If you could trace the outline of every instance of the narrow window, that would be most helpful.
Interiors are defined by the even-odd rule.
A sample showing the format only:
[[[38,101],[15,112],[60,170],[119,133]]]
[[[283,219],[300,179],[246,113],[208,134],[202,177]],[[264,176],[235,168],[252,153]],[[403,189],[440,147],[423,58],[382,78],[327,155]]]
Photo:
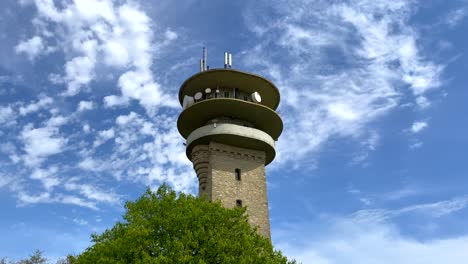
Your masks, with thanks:
[[[241,181],[241,170],[239,169],[235,169],[235,178],[237,181]]]
[[[236,206],[238,207],[242,207],[242,200],[236,200]]]
[[[227,91],[224,92],[224,97],[227,98],[229,98],[229,92]]]
[[[248,96],[244,95],[243,98],[245,101],[248,101]]]

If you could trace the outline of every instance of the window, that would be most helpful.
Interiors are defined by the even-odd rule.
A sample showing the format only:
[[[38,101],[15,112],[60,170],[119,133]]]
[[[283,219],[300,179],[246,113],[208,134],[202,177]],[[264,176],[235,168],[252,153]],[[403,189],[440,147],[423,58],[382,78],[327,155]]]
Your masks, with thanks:
[[[224,97],[227,98],[229,98],[229,92],[227,91],[224,92]]]
[[[236,206],[238,207],[242,207],[242,200],[236,200]]]
[[[239,169],[235,169],[235,178],[237,181],[241,181],[241,170]]]
[[[249,101],[248,98],[248,96],[244,95],[243,98],[245,101]]]

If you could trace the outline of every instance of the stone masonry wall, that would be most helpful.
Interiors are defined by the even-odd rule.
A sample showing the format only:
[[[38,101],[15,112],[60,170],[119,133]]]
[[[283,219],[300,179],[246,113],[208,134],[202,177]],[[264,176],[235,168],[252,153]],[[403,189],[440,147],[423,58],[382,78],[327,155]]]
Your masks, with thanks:
[[[250,224],[258,227],[259,233],[265,237],[270,239],[270,228],[266,184],[265,165],[265,152],[241,148],[212,142],[208,145],[200,145],[195,147],[192,151],[192,161],[200,181],[206,176],[206,184],[200,183],[199,195],[206,194],[210,200],[220,200],[225,207],[230,208],[235,207],[237,199],[242,201],[242,206],[246,206]],[[240,168],[241,174],[241,179],[240,181],[235,178],[235,170]],[[208,167],[205,167],[206,161],[208,161]],[[201,186],[205,186],[204,191]]]

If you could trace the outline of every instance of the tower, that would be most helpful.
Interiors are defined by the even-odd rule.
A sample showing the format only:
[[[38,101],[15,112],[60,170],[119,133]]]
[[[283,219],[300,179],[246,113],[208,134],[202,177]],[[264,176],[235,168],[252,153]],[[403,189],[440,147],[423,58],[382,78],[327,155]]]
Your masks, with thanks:
[[[247,72],[231,69],[232,61],[231,54],[225,53],[225,59],[224,68],[213,69],[209,70],[206,64],[206,50],[200,64],[200,72],[187,79],[182,85],[179,91],[179,100],[183,108],[177,122],[179,132],[186,140],[186,155],[192,162],[199,181],[199,196],[205,196],[211,200],[220,200],[224,207],[246,206],[250,224],[258,227],[259,233],[265,237],[270,238],[270,230],[266,181],[265,166],[272,162],[275,156],[275,142],[281,134],[283,126],[282,120],[276,111],[280,100],[280,95],[276,86],[268,80],[260,76]]]

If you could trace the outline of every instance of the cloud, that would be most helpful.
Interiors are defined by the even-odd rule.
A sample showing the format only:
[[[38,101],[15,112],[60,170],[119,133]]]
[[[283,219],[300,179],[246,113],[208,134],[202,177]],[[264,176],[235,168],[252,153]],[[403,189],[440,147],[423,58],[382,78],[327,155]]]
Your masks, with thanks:
[[[430,203],[417,204],[404,207],[397,209],[392,210],[386,209],[367,209],[361,210],[356,212],[351,216],[354,220],[364,222],[380,222],[388,220],[388,219],[400,216],[404,214],[414,214],[416,213],[426,215],[437,218],[465,209],[468,205],[468,196],[461,196],[446,200]]]
[[[418,121],[413,123],[410,129],[411,132],[415,134],[420,132],[426,128],[427,128],[428,124],[426,122],[422,121]]]
[[[5,125],[9,124],[10,123],[15,119],[14,115],[14,111],[12,107],[10,106],[0,106],[0,124]]]
[[[31,102],[30,104],[23,106],[22,105],[19,109],[19,113],[23,116],[36,112],[51,105],[54,101],[54,99],[48,96],[42,95],[40,95],[38,100],[35,102]]]
[[[80,101],[78,108],[78,111],[81,112],[94,109],[95,108],[95,104],[91,101]]]
[[[19,54],[20,53],[24,53],[28,56],[30,60],[33,60],[40,55],[46,52],[46,48],[41,37],[37,36],[35,36],[27,40],[23,41],[21,41],[15,48],[15,52]]]
[[[67,140],[59,134],[59,126],[63,125],[66,121],[66,119],[60,116],[50,118],[44,127],[34,128],[33,124],[29,124],[24,127],[20,135],[20,138],[24,146],[25,155],[23,157],[25,164],[29,166],[35,167],[39,165],[48,157],[62,152],[66,146]]]
[[[59,7],[51,0],[36,0],[35,5],[37,9],[36,26],[40,36],[35,36],[30,42],[37,46],[35,54],[37,56],[46,44],[41,36],[49,35],[52,29],[54,36],[62,43],[59,47],[69,59],[65,62],[63,75],[51,74],[51,81],[56,84],[65,83],[68,89],[62,95],[73,96],[90,86],[91,82],[101,78],[97,72],[105,72],[110,70],[121,73],[118,82],[121,92],[120,96],[112,95],[105,99],[106,106],[120,105],[127,102],[131,99],[138,100],[147,110],[162,105],[174,107],[174,103],[162,91],[160,86],[154,79],[151,68],[154,57],[154,47],[164,47],[177,38],[177,33],[168,29],[158,32],[159,42],[155,42],[152,21],[140,7],[133,1],[122,1],[118,3],[108,0],[92,0],[67,2]]]
[[[78,218],[74,218],[72,221],[77,224],[80,225],[87,225],[88,223],[89,222],[83,219]]]
[[[104,99],[104,103],[105,107],[110,108],[117,106],[123,106],[128,105],[129,101],[129,99],[125,97],[121,96],[111,95],[109,96],[105,96]]]
[[[468,14],[467,8],[465,7],[451,11],[445,18],[445,23],[449,25],[452,28],[456,27],[458,25],[465,19]]]
[[[82,160],[79,164],[80,168],[86,171],[96,171],[108,173],[119,181],[126,180],[132,182],[136,182],[151,186],[157,186],[165,182],[173,186],[175,190],[193,193],[196,183],[196,179],[190,162],[185,156],[185,150],[179,134],[174,125],[175,120],[173,115],[162,115],[153,120],[134,112],[131,112],[125,115],[121,115],[115,118],[115,126],[99,132],[89,151],[83,152]],[[114,139],[107,147],[111,148],[110,155],[101,155],[96,149],[105,139]]]
[[[84,184],[76,183],[76,181],[72,179],[64,185],[65,189],[69,191],[78,191],[78,192],[89,200],[90,200],[112,204],[116,204],[120,203],[120,197],[114,193],[109,191],[108,192],[100,190],[94,186],[88,184]]]
[[[291,221],[273,226],[272,235],[276,247],[280,249],[288,256],[304,263],[322,263],[333,264],[346,263],[355,264],[377,263],[381,264],[392,263],[411,264],[418,263],[431,264],[448,263],[461,264],[468,257],[468,253],[464,250],[468,245],[468,234],[447,235],[442,238],[435,238],[431,230],[436,226],[444,227],[446,225],[441,217],[458,213],[468,206],[468,196],[464,195],[445,200],[429,203],[410,205],[395,209],[383,209],[361,210],[346,216],[332,216],[328,214],[320,214],[309,221],[303,221],[297,222]],[[396,222],[395,217],[412,214],[418,214],[417,221],[423,235],[413,231],[409,233],[403,231],[407,222]],[[349,193],[360,194],[360,190],[350,189]]]
[[[33,204],[42,203],[58,203],[78,206],[94,210],[98,209],[95,203],[90,201],[87,201],[82,198],[75,196],[71,195],[57,194],[56,196],[52,196],[50,192],[43,192],[39,194],[30,194],[24,191],[19,191],[17,194],[18,201],[20,206],[24,206]]]
[[[14,181],[15,180],[11,177],[4,175],[1,173],[0,174],[0,188],[1,188],[8,185]]]
[[[97,138],[94,142],[93,146],[94,148],[99,146],[109,140],[115,137],[115,132],[113,128],[109,128],[111,129],[100,131],[99,130]]]
[[[389,264],[393,263],[406,264],[422,263],[427,264],[438,264],[442,263],[461,264],[468,258],[466,247],[468,247],[468,235],[463,235],[441,239],[419,240],[403,234],[396,226],[389,223],[371,224],[364,225],[345,218],[337,219],[328,219],[327,227],[322,229],[319,233],[311,233],[307,225],[300,224],[296,225],[292,224],[277,230],[273,230],[273,235],[277,234],[279,243],[275,246],[280,249],[288,256],[304,263],[329,264],[339,264],[343,263],[356,264]]]
[[[56,173],[58,172],[58,168],[54,166],[53,166],[49,168],[44,170],[45,169],[38,169],[38,168],[34,170],[30,177],[32,179],[41,181],[45,189],[49,191],[54,187],[60,184],[60,180],[56,177]]]
[[[283,164],[297,166],[294,161],[301,162],[305,159],[310,159],[329,139],[346,137],[362,141],[376,134],[373,124],[398,106],[403,99],[413,99],[421,109],[430,106],[426,93],[443,85],[439,77],[444,67],[425,57],[418,43],[420,37],[417,30],[408,23],[415,7],[411,1],[372,1],[368,0],[352,1],[341,3],[325,1],[297,1],[257,1],[248,8],[244,15],[247,27],[257,35],[258,44],[241,52],[243,65],[270,78],[280,88],[282,100],[279,110],[285,124],[285,130],[278,143],[278,161]],[[266,9],[264,16],[259,17],[253,10]],[[368,154],[363,154],[356,160],[361,164]]]

